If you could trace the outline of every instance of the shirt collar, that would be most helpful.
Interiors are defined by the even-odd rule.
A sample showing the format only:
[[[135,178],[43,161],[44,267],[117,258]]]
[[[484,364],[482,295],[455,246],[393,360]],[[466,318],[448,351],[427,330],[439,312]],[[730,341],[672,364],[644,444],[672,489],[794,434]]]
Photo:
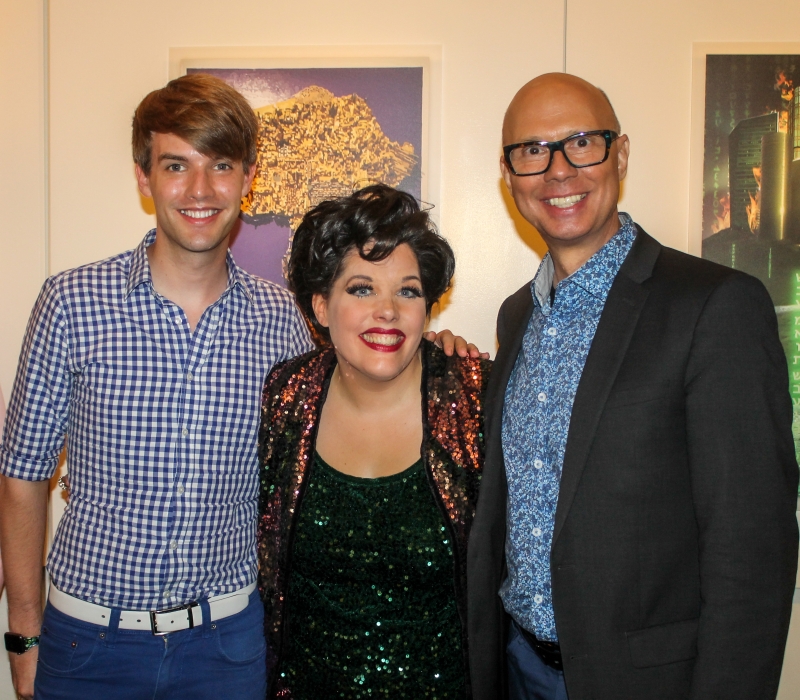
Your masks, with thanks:
[[[606,299],[611,286],[625,258],[636,235],[636,227],[631,217],[625,212],[619,212],[620,228],[609,241],[573,274],[559,282],[555,289],[563,288],[570,284],[575,284],[602,301]],[[532,293],[534,300],[540,307],[549,308],[550,296],[554,274],[554,265],[549,251],[542,261],[532,283]]]
[[[126,300],[134,289],[143,284],[153,284],[146,250],[156,239],[156,229],[152,229],[146,235],[140,244],[133,250],[130,270],[128,275],[125,293]],[[228,276],[228,285],[226,291],[237,287],[241,289],[248,301],[253,302],[254,291],[254,281],[251,276],[244,273],[235,262],[229,249],[226,256]]]

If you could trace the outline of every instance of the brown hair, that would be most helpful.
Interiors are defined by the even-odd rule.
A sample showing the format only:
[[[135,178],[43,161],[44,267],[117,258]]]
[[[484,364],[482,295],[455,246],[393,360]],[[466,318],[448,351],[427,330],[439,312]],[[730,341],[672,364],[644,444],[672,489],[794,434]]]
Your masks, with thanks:
[[[185,140],[204,155],[211,157],[225,157],[241,162],[246,173],[256,163],[258,122],[253,110],[242,95],[222,80],[208,74],[192,73],[170,81],[164,88],[149,93],[138,106],[133,116],[132,144],[134,161],[146,175],[150,173],[153,133],[171,133]]]

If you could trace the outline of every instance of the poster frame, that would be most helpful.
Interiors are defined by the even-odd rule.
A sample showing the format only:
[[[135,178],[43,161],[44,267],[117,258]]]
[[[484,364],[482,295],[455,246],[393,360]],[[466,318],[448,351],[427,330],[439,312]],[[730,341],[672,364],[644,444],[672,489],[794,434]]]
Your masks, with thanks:
[[[255,46],[177,47],[169,49],[169,79],[180,77],[190,69],[205,68],[211,69],[328,68],[360,68],[421,67],[423,72],[422,115],[421,200],[435,205],[431,213],[435,221],[439,217],[441,170],[442,77],[442,47],[437,45],[315,45],[311,46]]]
[[[800,42],[695,42],[692,47],[691,118],[690,141],[690,156],[688,226],[688,253],[702,258],[703,184],[706,91],[706,56],[711,55],[739,55],[800,54]]]

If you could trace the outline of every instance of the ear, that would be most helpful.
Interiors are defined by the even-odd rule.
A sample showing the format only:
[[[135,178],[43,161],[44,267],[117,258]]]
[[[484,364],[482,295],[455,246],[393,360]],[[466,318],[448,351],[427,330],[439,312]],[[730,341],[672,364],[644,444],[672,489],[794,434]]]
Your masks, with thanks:
[[[617,163],[619,178],[620,182],[626,177],[628,161],[630,149],[630,142],[627,135],[622,135],[617,140],[618,147],[617,154]]]
[[[503,155],[500,155],[500,167],[502,176],[505,183],[509,191],[513,195],[512,179],[512,174],[510,171]]]
[[[312,308],[318,323],[324,327],[328,327],[327,310],[327,299],[321,294],[314,294],[312,298]]]
[[[149,176],[144,173],[139,164],[135,164],[135,173],[139,191],[144,197],[151,198],[152,196],[152,191],[149,182]]]
[[[251,188],[256,172],[257,168],[257,164],[252,164],[248,171],[244,172],[244,178],[241,197],[245,197],[249,192]]]

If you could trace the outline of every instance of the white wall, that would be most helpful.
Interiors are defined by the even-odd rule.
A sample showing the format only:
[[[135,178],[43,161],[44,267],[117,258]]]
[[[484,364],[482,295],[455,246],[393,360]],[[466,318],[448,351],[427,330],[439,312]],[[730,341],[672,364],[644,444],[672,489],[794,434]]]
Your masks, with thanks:
[[[46,239],[45,232],[46,192],[45,184],[44,15],[42,3],[0,0],[0,164],[0,190],[4,204],[3,226],[0,230],[0,332],[0,385],[7,400],[10,393],[22,336],[30,309],[45,275],[46,265]],[[0,663],[0,700],[12,700],[13,695],[8,664],[3,659]],[[4,593],[0,598],[0,632],[8,629],[6,599]]]
[[[0,383],[8,400],[27,318],[45,275],[45,223],[46,201],[45,179],[44,68],[44,41],[43,6],[38,2],[21,3],[16,0],[0,0],[0,163],[0,189],[3,201],[3,223],[0,229],[0,334]]]
[[[130,155],[130,117],[140,98],[168,80],[169,48],[187,46],[346,45],[442,45],[441,197],[436,210],[443,233],[452,241],[458,257],[457,286],[436,324],[450,327],[486,348],[494,350],[494,316],[501,300],[532,276],[543,248],[538,235],[511,213],[498,173],[499,131],[504,108],[520,85],[538,73],[562,69],[564,0],[407,0],[404,4],[382,0],[295,0],[291,3],[262,0],[142,0],[112,3],[97,0],[0,0],[0,176],[6,223],[0,233],[0,381],[8,398],[26,317],[45,275],[134,247],[152,223],[136,191]],[[689,145],[692,41],[792,41],[800,24],[800,4],[779,0],[763,0],[756,5],[742,0],[657,0],[653,2],[568,0],[567,69],[601,85],[610,94],[632,143],[632,157],[621,205],[662,242],[684,250],[689,247]],[[800,626],[793,627],[781,700],[800,697],[800,676],[788,677],[800,663]],[[49,61],[44,63],[46,15],[49,19]],[[46,187],[46,133],[49,137],[49,200]],[[0,674],[0,700],[13,697]],[[45,129],[46,94],[49,98],[49,129]]]

